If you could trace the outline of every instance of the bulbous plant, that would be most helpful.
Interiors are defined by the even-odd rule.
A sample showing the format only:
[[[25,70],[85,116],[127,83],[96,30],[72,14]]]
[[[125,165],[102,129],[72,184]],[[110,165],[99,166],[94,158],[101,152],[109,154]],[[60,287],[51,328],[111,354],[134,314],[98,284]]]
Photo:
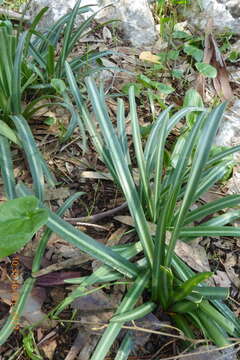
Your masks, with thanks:
[[[23,58],[23,51],[28,33],[24,32],[18,35],[11,22],[7,21],[0,23],[0,39],[3,51],[0,54],[0,144],[0,166],[7,169],[12,168],[11,161],[9,140],[24,149],[32,174],[35,187],[35,194],[41,199],[43,199],[44,173],[51,184],[55,183],[36,145],[30,128],[26,120],[22,115],[22,100],[23,88],[26,88],[34,80],[31,76],[28,80],[23,80],[22,71],[26,62]],[[16,195],[13,185],[15,181],[13,177],[6,174],[5,189],[9,199],[13,199]]]
[[[33,274],[39,269],[46,245],[51,233],[55,232],[64,239],[104,264],[88,277],[75,281],[81,285],[58,306],[56,315],[77,297],[88,293],[88,287],[98,283],[111,284],[124,277],[129,278],[132,284],[126,294],[92,355],[92,360],[103,360],[125,322],[137,319],[152,311],[158,306],[167,313],[184,333],[189,342],[195,335],[193,327],[200,329],[204,336],[220,346],[228,345],[231,341],[228,337],[240,337],[240,325],[235,316],[222,300],[228,297],[229,289],[209,287],[203,281],[212,275],[208,272],[196,274],[174,252],[177,240],[187,241],[200,236],[240,236],[239,228],[228,225],[232,220],[240,217],[239,210],[231,211],[223,215],[217,215],[221,209],[239,207],[240,195],[232,195],[202,206],[190,212],[191,207],[205,191],[223,176],[229,165],[229,155],[240,150],[240,146],[229,149],[210,156],[211,146],[226,104],[219,106],[210,112],[200,108],[185,108],[169,117],[170,108],[162,112],[152,127],[144,147],[140,134],[133,88],[130,89],[129,98],[133,141],[140,181],[136,184],[134,180],[125,127],[124,103],[119,99],[116,129],[109,117],[103,94],[89,77],[86,81],[89,95],[100,130],[85,106],[70,66],[66,63],[66,72],[71,91],[94,146],[111,173],[114,180],[124,193],[139,242],[111,247],[103,245],[60,218],[64,212],[80,194],[74,194],[55,214],[48,208],[47,228],[40,239],[32,267]],[[185,145],[174,164],[170,162],[167,167],[164,162],[164,150],[168,135],[175,125],[187,114],[192,111],[199,113],[185,141]],[[0,165],[6,191],[8,198],[31,195],[26,187],[21,184],[15,185],[11,156],[7,146],[1,142]],[[36,173],[39,165],[42,172],[42,162],[38,163],[34,139],[30,138],[20,115],[10,115],[22,137],[23,141],[30,146],[28,154],[32,162],[37,187],[38,207],[44,207],[41,177]],[[14,329],[15,313],[19,319],[34,282],[30,276],[25,282],[17,302],[0,332],[0,345],[4,343]],[[120,350],[128,352],[132,340],[127,333]],[[144,291],[149,300],[139,307],[134,307]],[[155,225],[154,231],[150,231],[148,220]],[[202,225],[192,226],[193,222],[200,220]],[[138,254],[137,261],[130,261]],[[211,220],[204,220],[211,215]]]
[[[25,54],[31,56],[30,63],[30,68],[37,77],[39,85],[35,84],[35,88],[50,88],[51,79],[59,79],[63,80],[66,77],[64,64],[71,54],[69,63],[73,72],[81,71],[81,78],[87,75],[104,67],[97,66],[96,61],[107,55],[112,54],[110,50],[99,52],[87,51],[80,55],[77,55],[72,53],[79,40],[94,31],[92,24],[96,16],[97,12],[94,13],[85,20],[76,25],[76,18],[81,15],[92,11],[93,5],[81,6],[81,0],[78,0],[75,5],[72,11],[59,18],[54,24],[44,31],[35,29],[44,15],[48,11],[48,7],[43,8],[35,18],[30,29],[29,36],[29,40],[25,49]],[[61,45],[57,55],[56,48],[61,41]],[[32,35],[35,35],[32,41]]]
[[[72,134],[75,128],[79,126],[81,132],[84,150],[87,142],[84,126],[69,97],[64,82],[65,71],[64,62],[69,56],[80,37],[84,35],[96,15],[92,15],[75,29],[75,22],[77,15],[90,11],[90,6],[80,7],[81,0],[77,0],[73,11],[63,16],[48,30],[41,33],[36,30],[39,23],[48,8],[43,8],[35,18],[27,31],[23,31],[20,27],[16,29],[11,21],[0,21],[0,40],[2,48],[0,55],[0,146],[2,150],[0,160],[3,165],[3,160],[10,151],[9,140],[23,148],[32,174],[35,190],[35,195],[42,201],[44,197],[44,187],[45,179],[52,187],[56,183],[36,145],[28,121],[34,113],[43,107],[60,106],[67,110],[71,116],[68,128],[62,140],[67,140]],[[73,71],[77,71],[81,68],[89,66],[87,70],[91,72],[101,68],[93,65],[96,60],[110,53],[110,51],[88,53],[73,58],[70,63]],[[62,47],[59,53],[56,57],[55,48],[62,39]],[[27,97],[31,91],[31,101],[27,104],[22,100]],[[9,195],[12,189],[11,185],[6,191]],[[14,193],[9,198],[14,199]]]
[[[196,273],[177,256],[174,251],[178,240],[188,242],[199,236],[240,236],[239,228],[228,225],[235,219],[240,217],[240,210],[232,210],[223,215],[217,214],[221,209],[239,207],[240,195],[231,195],[198,207],[191,211],[191,207],[199,198],[205,192],[224,175],[230,164],[229,155],[240,150],[240,146],[228,149],[212,156],[210,151],[217,130],[227,104],[220,105],[211,111],[201,108],[184,108],[170,117],[170,108],[162,112],[154,124],[146,142],[141,139],[141,133],[138,120],[133,86],[129,91],[130,114],[135,158],[140,179],[137,185],[134,180],[125,127],[125,113],[123,100],[118,99],[117,122],[116,129],[109,116],[103,93],[99,91],[91,78],[87,78],[86,83],[93,110],[97,123],[88,112],[82,99],[70,67],[66,62],[66,70],[70,87],[95,148],[109,170],[114,180],[125,196],[139,242],[118,251],[127,261],[142,250],[144,256],[137,263],[138,275],[133,282],[132,286],[125,296],[92,355],[92,360],[103,360],[125,322],[140,318],[159,306],[172,317],[174,322],[188,338],[194,338],[192,327],[200,329],[205,337],[211,340],[218,346],[225,346],[231,342],[227,337],[240,335],[240,323],[222,300],[229,296],[228,288],[210,287],[204,281],[214,274],[210,272]],[[164,153],[168,135],[177,123],[191,112],[197,113],[196,119],[185,140],[185,144],[174,163],[169,162],[167,167],[164,162]],[[108,282],[121,278],[120,274],[103,265],[89,277],[82,280],[79,287],[59,306],[58,313],[77,296],[82,296],[87,287],[97,282]],[[138,307],[134,307],[139,297],[145,289],[149,301]],[[149,228],[148,221],[155,224],[154,232]],[[201,225],[194,225],[194,221],[201,221]],[[211,221],[205,219],[211,215]]]

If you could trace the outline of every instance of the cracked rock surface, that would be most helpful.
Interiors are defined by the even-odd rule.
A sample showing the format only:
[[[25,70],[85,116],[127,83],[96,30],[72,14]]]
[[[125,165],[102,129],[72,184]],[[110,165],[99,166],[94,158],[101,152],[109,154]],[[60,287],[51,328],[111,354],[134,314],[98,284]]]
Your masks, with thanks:
[[[104,22],[112,20],[120,20],[117,25],[122,31],[126,40],[130,42],[132,46],[139,47],[146,45],[147,46],[153,44],[156,38],[155,26],[153,16],[149,6],[150,1],[144,0],[81,0],[81,7],[84,6],[95,4],[95,6],[91,6],[89,12],[80,15],[76,24],[80,24],[82,20],[87,18],[97,11],[99,11],[95,19],[100,22]],[[76,0],[32,0],[27,14],[33,19],[43,7],[49,7],[48,11],[41,22],[40,27],[43,29],[50,26],[62,16],[68,12],[74,7]]]

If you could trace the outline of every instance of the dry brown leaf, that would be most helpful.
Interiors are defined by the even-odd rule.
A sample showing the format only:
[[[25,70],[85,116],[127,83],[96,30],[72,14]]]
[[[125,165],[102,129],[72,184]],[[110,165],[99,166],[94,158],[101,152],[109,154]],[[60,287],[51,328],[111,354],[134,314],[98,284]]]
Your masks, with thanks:
[[[45,99],[38,101],[38,106],[42,106],[41,108],[34,112],[34,115],[33,113],[32,118],[38,118],[45,115],[49,110],[49,100]],[[45,105],[47,106],[44,106]]]
[[[51,360],[52,360],[57,346],[57,341],[53,339],[54,340],[47,341],[49,342],[44,342],[41,346],[41,348],[43,351],[46,357],[46,359]]]
[[[41,322],[41,326],[46,328],[50,326],[50,321],[46,317],[46,315],[42,312],[41,307],[46,297],[46,293],[44,288],[39,287],[35,287],[31,293],[28,297],[27,302],[24,309],[20,323],[20,324],[24,326],[31,325],[37,322]],[[5,304],[11,305],[13,298],[17,301],[20,292],[21,286],[13,291],[11,284],[5,282],[0,284],[0,297]]]
[[[210,271],[209,263],[208,262],[208,258],[205,249],[199,243],[199,239],[194,239],[196,240],[191,240],[191,243],[187,244],[182,241],[178,240],[175,249],[175,253],[186,263],[193,269],[199,272]]]
[[[71,195],[68,187],[52,188],[53,187],[46,186],[45,191],[45,200],[49,201],[52,200],[63,200],[67,198]]]
[[[153,54],[149,51],[144,51],[140,53],[139,58],[139,59],[143,61],[147,61],[153,63],[159,64],[160,62],[159,63],[159,58],[158,56]]]
[[[220,238],[219,240],[215,241],[214,242],[214,246],[218,247],[218,248],[226,250],[232,250],[234,245],[234,239],[224,239]]]
[[[224,59],[219,49],[216,41],[211,31],[212,30],[212,26],[210,23],[206,32],[205,38],[204,57],[203,62],[209,64],[213,66],[217,69],[217,76],[213,80],[213,84],[216,91],[219,97],[223,100],[229,100],[233,98],[233,95],[229,80],[229,76]],[[200,73],[196,82],[196,90],[201,94],[204,99],[205,97],[205,77]]]
[[[227,254],[225,262],[223,264],[226,272],[229,278],[234,285],[238,288],[240,287],[240,281],[239,276],[235,271],[234,267],[239,265],[237,259],[237,255],[235,254],[230,253],[228,254]]]
[[[79,320],[80,327],[80,331],[84,334],[85,338],[87,334],[92,335],[98,335],[104,331],[101,327],[101,325],[108,323],[113,315],[113,309],[117,308],[118,305],[122,298],[122,294],[119,294],[119,290],[120,289],[116,288],[117,293],[110,297],[105,294],[102,290],[100,290],[92,294],[80,297],[74,300],[72,304],[72,308],[79,310],[80,322]],[[136,325],[143,328],[151,329],[155,330],[161,328],[163,322],[159,321],[157,317],[151,313],[135,321]],[[134,334],[134,343],[136,347],[141,346],[143,347],[149,339],[151,335],[151,331],[147,332],[140,332],[136,331]],[[127,330],[123,330],[121,335],[125,334]],[[87,357],[85,358],[79,357],[82,359],[87,359]]]
[[[113,179],[111,175],[109,173],[105,173],[93,171],[84,171],[82,172],[81,173],[81,177],[84,178],[96,179],[111,180]]]
[[[120,228],[113,232],[107,240],[107,241],[106,245],[109,246],[113,246],[117,245],[125,233],[127,229],[127,227],[125,226],[121,226]]]
[[[217,200],[224,197],[225,195],[226,194],[222,194],[219,192],[213,190],[211,191],[206,192],[200,196],[200,199],[207,203]]]
[[[91,345],[91,337],[82,327],[72,345],[72,346],[65,359],[63,360],[75,360],[79,352],[81,351],[77,359],[82,360],[89,359],[91,353],[93,348],[95,347],[96,343],[95,343],[93,347]],[[98,339],[96,337],[96,342],[97,342]]]
[[[227,274],[223,271],[221,271],[217,270],[215,275],[213,277],[215,283],[217,287],[229,287],[231,286],[231,282]]]
[[[79,297],[74,300],[71,305],[73,309],[79,310],[79,314],[80,318],[79,321],[79,325],[84,327],[86,331],[90,334],[94,334],[98,335],[104,331],[102,328],[101,330],[95,329],[103,323],[107,323],[111,318],[117,305],[115,302],[117,298],[108,296],[101,290],[88,295]]]
[[[135,225],[131,216],[124,216],[120,215],[115,217],[114,218],[114,219],[120,222],[129,226],[135,227]],[[150,222],[147,222],[149,230],[152,236],[153,234],[154,236],[156,229],[156,225]],[[170,237],[170,232],[167,232],[167,235],[169,239]]]

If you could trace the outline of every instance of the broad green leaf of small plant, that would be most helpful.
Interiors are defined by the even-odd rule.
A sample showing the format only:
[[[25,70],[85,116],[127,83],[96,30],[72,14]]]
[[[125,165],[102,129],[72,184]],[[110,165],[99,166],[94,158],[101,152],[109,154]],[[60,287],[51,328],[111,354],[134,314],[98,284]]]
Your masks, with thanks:
[[[172,38],[179,39],[187,39],[192,38],[190,37],[192,36],[187,33],[183,31],[174,31],[172,35],[174,37]]]
[[[38,199],[33,196],[28,196],[10,200],[0,205],[0,258],[13,254],[22,248],[26,243],[30,241],[32,237],[39,229],[42,226],[47,222],[48,216],[48,211],[44,209],[38,208]]]
[[[210,78],[215,78],[217,76],[217,72],[216,68],[209,64],[207,64],[203,62],[197,62],[195,65],[198,71],[203,75]]]
[[[173,93],[175,89],[172,86],[164,84],[165,83],[157,83],[156,86],[157,89],[160,93],[165,94],[167,95],[172,93],[172,91]]]
[[[171,73],[172,77],[175,78],[179,79],[183,77],[183,71],[178,69],[173,69]]]
[[[192,45],[186,44],[184,44],[184,48],[183,49],[186,54],[191,56],[198,62],[202,61],[203,57],[203,51],[200,49]]]
[[[167,95],[173,92],[174,90],[174,88],[169,85],[167,85],[163,83],[156,81],[151,80],[150,78],[145,75],[141,74],[138,77],[139,82],[145,86],[147,88],[151,88],[159,91],[159,92]]]
[[[58,94],[63,94],[66,90],[66,86],[63,80],[55,78],[51,80],[51,84],[54,89],[55,89]]]

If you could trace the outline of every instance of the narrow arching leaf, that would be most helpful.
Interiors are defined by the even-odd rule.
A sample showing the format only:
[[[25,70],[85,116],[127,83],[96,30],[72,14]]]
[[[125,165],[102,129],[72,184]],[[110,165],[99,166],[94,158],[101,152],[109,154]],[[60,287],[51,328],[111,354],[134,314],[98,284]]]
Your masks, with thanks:
[[[19,326],[22,312],[23,312],[27,299],[33,287],[35,281],[36,280],[32,278],[28,278],[24,283],[22,287],[20,295],[16,304],[12,309],[10,314],[7,320],[4,324],[0,331],[0,345],[3,345],[15,329]]]
[[[208,226],[200,225],[202,226],[190,227],[183,227],[180,232],[180,236],[183,237],[191,237],[193,238],[203,236],[224,236],[235,237],[233,236],[239,237],[240,235],[240,228],[232,226]]]
[[[34,139],[30,128],[27,122],[22,115],[15,115],[10,117],[13,120],[18,132],[23,147],[27,156],[28,161],[35,188],[36,195],[40,200],[44,200],[44,179],[43,172],[41,164],[41,159]]]
[[[153,210],[151,200],[150,190],[149,186],[148,177],[146,170],[146,165],[144,156],[143,152],[141,136],[140,131],[139,122],[137,116],[135,99],[134,88],[132,85],[129,90],[130,113],[132,128],[132,133],[134,146],[135,150],[136,158],[138,165],[140,176],[140,182],[144,196],[144,198],[148,205],[149,210],[151,214],[152,217],[153,215]]]
[[[149,279],[149,272],[145,270],[145,274],[140,274],[134,283],[125,296],[118,308],[116,315],[121,314],[131,310],[137,301],[139,297],[143,291]],[[107,354],[114,341],[118,335],[124,322],[115,322],[111,323],[105,331],[98,344],[90,360],[103,360]]]
[[[221,210],[228,208],[234,207],[238,205],[240,205],[240,195],[229,195],[222,198],[214,201],[210,203],[204,205],[192,211],[188,214],[184,223],[184,224],[188,224],[193,222],[194,221],[202,219],[211,214],[213,214]]]
[[[122,274],[114,270],[110,267],[106,265],[102,265],[95,271],[89,276],[85,278],[81,281],[79,286],[67,297],[63,301],[57,308],[56,315],[57,315],[61,312],[78,297],[81,292],[82,294],[84,289],[97,283],[106,283],[111,281],[115,281],[122,278]],[[119,252],[120,255],[126,259],[129,260],[135,256],[142,251],[142,247],[140,241],[129,248],[123,249],[118,249],[118,246],[112,248],[113,251]],[[144,265],[146,266],[146,260]]]
[[[201,174],[208,159],[209,154],[211,147],[213,141],[219,124],[223,114],[226,104],[224,104],[219,106],[210,113],[207,118],[199,140],[195,155],[193,161],[193,165],[190,173],[189,178],[179,213],[177,218],[169,245],[165,261],[166,267],[171,261],[172,257],[172,253],[176,244],[180,228],[183,222],[187,211],[190,206],[193,202],[194,194],[195,193],[201,178]]]
[[[139,319],[147,315],[153,311],[156,307],[156,304],[153,302],[147,302],[130,311],[117,315],[116,315],[109,321],[114,322],[126,322]]]
[[[123,153],[125,157],[125,160],[130,166],[131,162],[129,153],[128,144],[126,130],[126,123],[125,114],[124,103],[122,99],[118,99],[117,118],[117,122],[118,136],[120,144],[122,148]]]
[[[206,226],[223,226],[227,224],[229,224],[240,218],[240,210],[236,210],[234,211],[230,211],[225,214],[217,216],[209,220],[202,225]]]
[[[207,279],[213,275],[213,273],[209,272],[203,272],[205,273],[200,273],[195,275],[183,283],[176,291],[173,295],[173,301],[176,302],[180,301],[187,297],[198,284]]]
[[[240,152],[240,145],[236,145],[238,146],[231,147],[218,153],[210,158],[207,163],[206,166],[209,166],[219,161],[232,154],[236,152]]]
[[[118,351],[116,356],[114,360],[127,360],[130,353],[134,345],[133,337],[131,333],[129,331],[125,336]]]
[[[107,115],[103,105],[100,99],[99,94],[95,85],[91,79],[87,77],[86,82],[89,94],[99,123],[108,149],[111,153],[112,160],[123,191],[128,202],[128,205],[132,215],[136,223],[136,227],[146,255],[150,265],[152,264],[153,254],[153,242],[147,226],[146,220],[136,187],[128,167],[124,160],[124,156],[118,139],[114,131],[111,120]]]
[[[1,135],[7,138],[14,143],[20,146],[21,146],[21,144],[14,130],[11,129],[4,121],[0,120],[0,135]]]
[[[3,136],[0,135],[0,163],[1,175],[3,180],[4,186],[5,191],[9,200],[13,199],[16,197],[15,186],[15,180],[14,176],[12,159],[8,139]]]
[[[208,315],[205,312],[198,310],[197,314],[205,329],[208,335],[214,342],[214,343],[220,347],[224,347],[228,345],[229,345],[229,341],[226,336],[226,332],[220,328],[214,320]]]
[[[12,88],[11,90],[12,94],[11,101],[11,105],[13,113],[21,113],[21,72],[22,56],[24,45],[25,40],[27,33],[25,32],[21,34],[16,52],[15,59],[14,58],[13,72],[14,76],[12,78]]]
[[[182,301],[179,301],[175,303],[175,304],[171,306],[171,311],[174,312],[182,314],[185,314],[191,311],[197,310],[196,309],[198,305],[190,301],[186,300]]]
[[[112,267],[118,271],[125,274],[127,276],[133,277],[137,275],[138,272],[136,266],[123,258],[118,254],[114,253],[110,248],[105,246],[101,243],[96,241],[91,237],[76,229],[71,225],[60,218],[56,214],[50,213],[49,219],[47,225],[52,231],[60,235],[60,236],[79,248],[83,251]]]

